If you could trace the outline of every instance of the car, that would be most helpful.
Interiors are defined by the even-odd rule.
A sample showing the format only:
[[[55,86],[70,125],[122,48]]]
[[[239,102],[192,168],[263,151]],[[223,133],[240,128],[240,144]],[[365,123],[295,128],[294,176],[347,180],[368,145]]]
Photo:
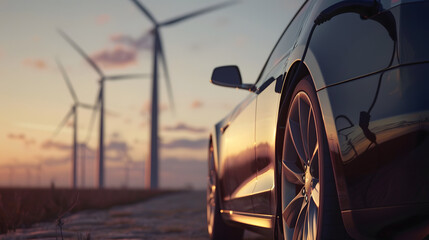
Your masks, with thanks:
[[[242,239],[244,228],[274,239],[422,239],[429,236],[429,16],[429,1],[413,0],[376,0],[372,1],[309,0],[304,2],[285,29],[266,62],[257,80],[249,84],[243,84],[238,66],[215,67],[211,79],[212,84],[249,91],[247,97],[231,112],[214,126],[209,137],[208,163],[207,218],[208,231],[211,239]]]

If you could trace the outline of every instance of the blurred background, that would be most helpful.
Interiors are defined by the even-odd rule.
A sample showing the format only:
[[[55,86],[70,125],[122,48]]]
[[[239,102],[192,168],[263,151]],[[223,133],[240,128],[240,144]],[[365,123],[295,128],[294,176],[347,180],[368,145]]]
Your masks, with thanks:
[[[110,188],[144,188],[144,163],[149,158],[150,138],[150,119],[152,58],[153,36],[151,32],[153,25],[131,1],[103,0],[84,1],[46,0],[33,1],[13,0],[1,0],[0,8],[0,186],[15,187],[47,187],[53,185],[63,187],[71,187],[73,131],[73,118],[69,119],[55,136],[55,131],[75,103],[55,59],[60,61],[70,80],[79,102],[93,105],[98,93],[99,84],[97,72],[58,33],[58,28],[68,34],[101,69],[105,75],[132,74],[148,74],[149,77],[105,82],[105,187]],[[159,181],[160,188],[184,188],[205,189],[207,165],[206,160],[209,133],[214,124],[229,112],[248,93],[243,90],[229,89],[212,85],[209,81],[213,68],[222,65],[239,65],[244,83],[254,82],[278,38],[302,1],[298,0],[243,0],[231,5],[161,29],[163,48],[170,76],[174,99],[175,111],[169,102],[164,72],[160,69],[159,84]],[[98,132],[99,113],[96,117],[95,126],[90,127],[91,109],[79,108],[77,129],[78,141],[77,187],[96,188]],[[223,2],[219,0],[140,0],[159,22]]]

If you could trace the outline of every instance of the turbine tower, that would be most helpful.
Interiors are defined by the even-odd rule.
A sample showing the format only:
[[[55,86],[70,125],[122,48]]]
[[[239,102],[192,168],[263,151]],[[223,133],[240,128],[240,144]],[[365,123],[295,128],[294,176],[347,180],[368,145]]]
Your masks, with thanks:
[[[57,64],[65,81],[69,91],[72,97],[74,102],[71,108],[63,120],[57,128],[54,134],[55,137],[67,122],[69,118],[73,116],[73,139],[72,162],[72,172],[71,176],[72,187],[75,188],[77,187],[77,138],[78,140],[77,133],[77,129],[78,117],[77,108],[80,107],[88,109],[94,109],[95,107],[88,104],[83,103],[79,102],[79,101],[70,80],[61,62],[57,58]]]
[[[93,121],[95,112],[99,106],[100,110],[99,136],[98,157],[98,172],[97,176],[98,188],[104,188],[104,132],[104,85],[106,80],[116,81],[118,80],[133,79],[145,77],[149,76],[146,74],[130,74],[118,75],[106,76],[95,62],[84,52],[82,48],[73,41],[64,31],[58,30],[59,34],[75,49],[87,62],[95,71],[99,77],[99,91],[98,95],[96,99],[95,106],[93,113],[92,121]]]
[[[129,182],[130,176],[129,178],[130,172],[130,165],[135,162],[132,158],[128,153],[127,151],[123,150],[122,149],[123,157],[125,157],[124,167],[125,173],[125,180],[124,182],[125,188],[129,188]]]
[[[215,10],[236,2],[227,2],[199,10],[191,13],[162,22],[158,22],[148,10],[143,5],[139,0],[131,0],[144,15],[151,21],[154,26],[151,32],[154,38],[153,53],[152,88],[151,119],[151,123],[150,160],[146,162],[145,183],[146,188],[154,189],[158,188],[158,133],[158,122],[159,124],[158,116],[159,112],[158,93],[158,56],[161,60],[163,66],[167,85],[167,89],[170,103],[170,105],[174,110],[174,105],[171,84],[168,72],[166,60],[162,44],[161,36],[159,31],[161,27],[172,25],[183,21]]]
[[[80,160],[81,158],[81,188],[85,188],[85,184],[86,170],[85,172],[86,164],[86,150],[87,143],[85,142],[80,145],[81,155]]]

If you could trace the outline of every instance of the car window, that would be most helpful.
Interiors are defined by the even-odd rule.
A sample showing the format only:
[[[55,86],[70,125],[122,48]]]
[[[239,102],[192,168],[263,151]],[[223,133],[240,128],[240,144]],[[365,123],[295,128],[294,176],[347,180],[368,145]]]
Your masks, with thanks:
[[[267,80],[270,79],[269,72],[279,63],[285,58],[287,57],[294,46],[301,30],[304,21],[307,14],[307,3],[305,2],[298,11],[294,18],[291,21],[291,22],[280,38],[267,61],[256,83],[256,87],[259,88],[264,85]],[[275,75],[270,77],[276,77]]]

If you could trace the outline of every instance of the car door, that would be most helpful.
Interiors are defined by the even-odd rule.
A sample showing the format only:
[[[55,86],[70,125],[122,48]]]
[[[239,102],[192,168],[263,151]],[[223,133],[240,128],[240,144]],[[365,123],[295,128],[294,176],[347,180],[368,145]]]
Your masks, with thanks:
[[[222,130],[224,145],[224,153],[225,171],[223,177],[224,188],[226,191],[224,198],[224,210],[232,210],[240,212],[253,212],[253,206],[251,200],[251,195],[256,184],[256,174],[254,140],[255,142],[255,122],[256,100],[256,94],[251,92],[241,104],[235,109],[227,122],[222,126]]]

